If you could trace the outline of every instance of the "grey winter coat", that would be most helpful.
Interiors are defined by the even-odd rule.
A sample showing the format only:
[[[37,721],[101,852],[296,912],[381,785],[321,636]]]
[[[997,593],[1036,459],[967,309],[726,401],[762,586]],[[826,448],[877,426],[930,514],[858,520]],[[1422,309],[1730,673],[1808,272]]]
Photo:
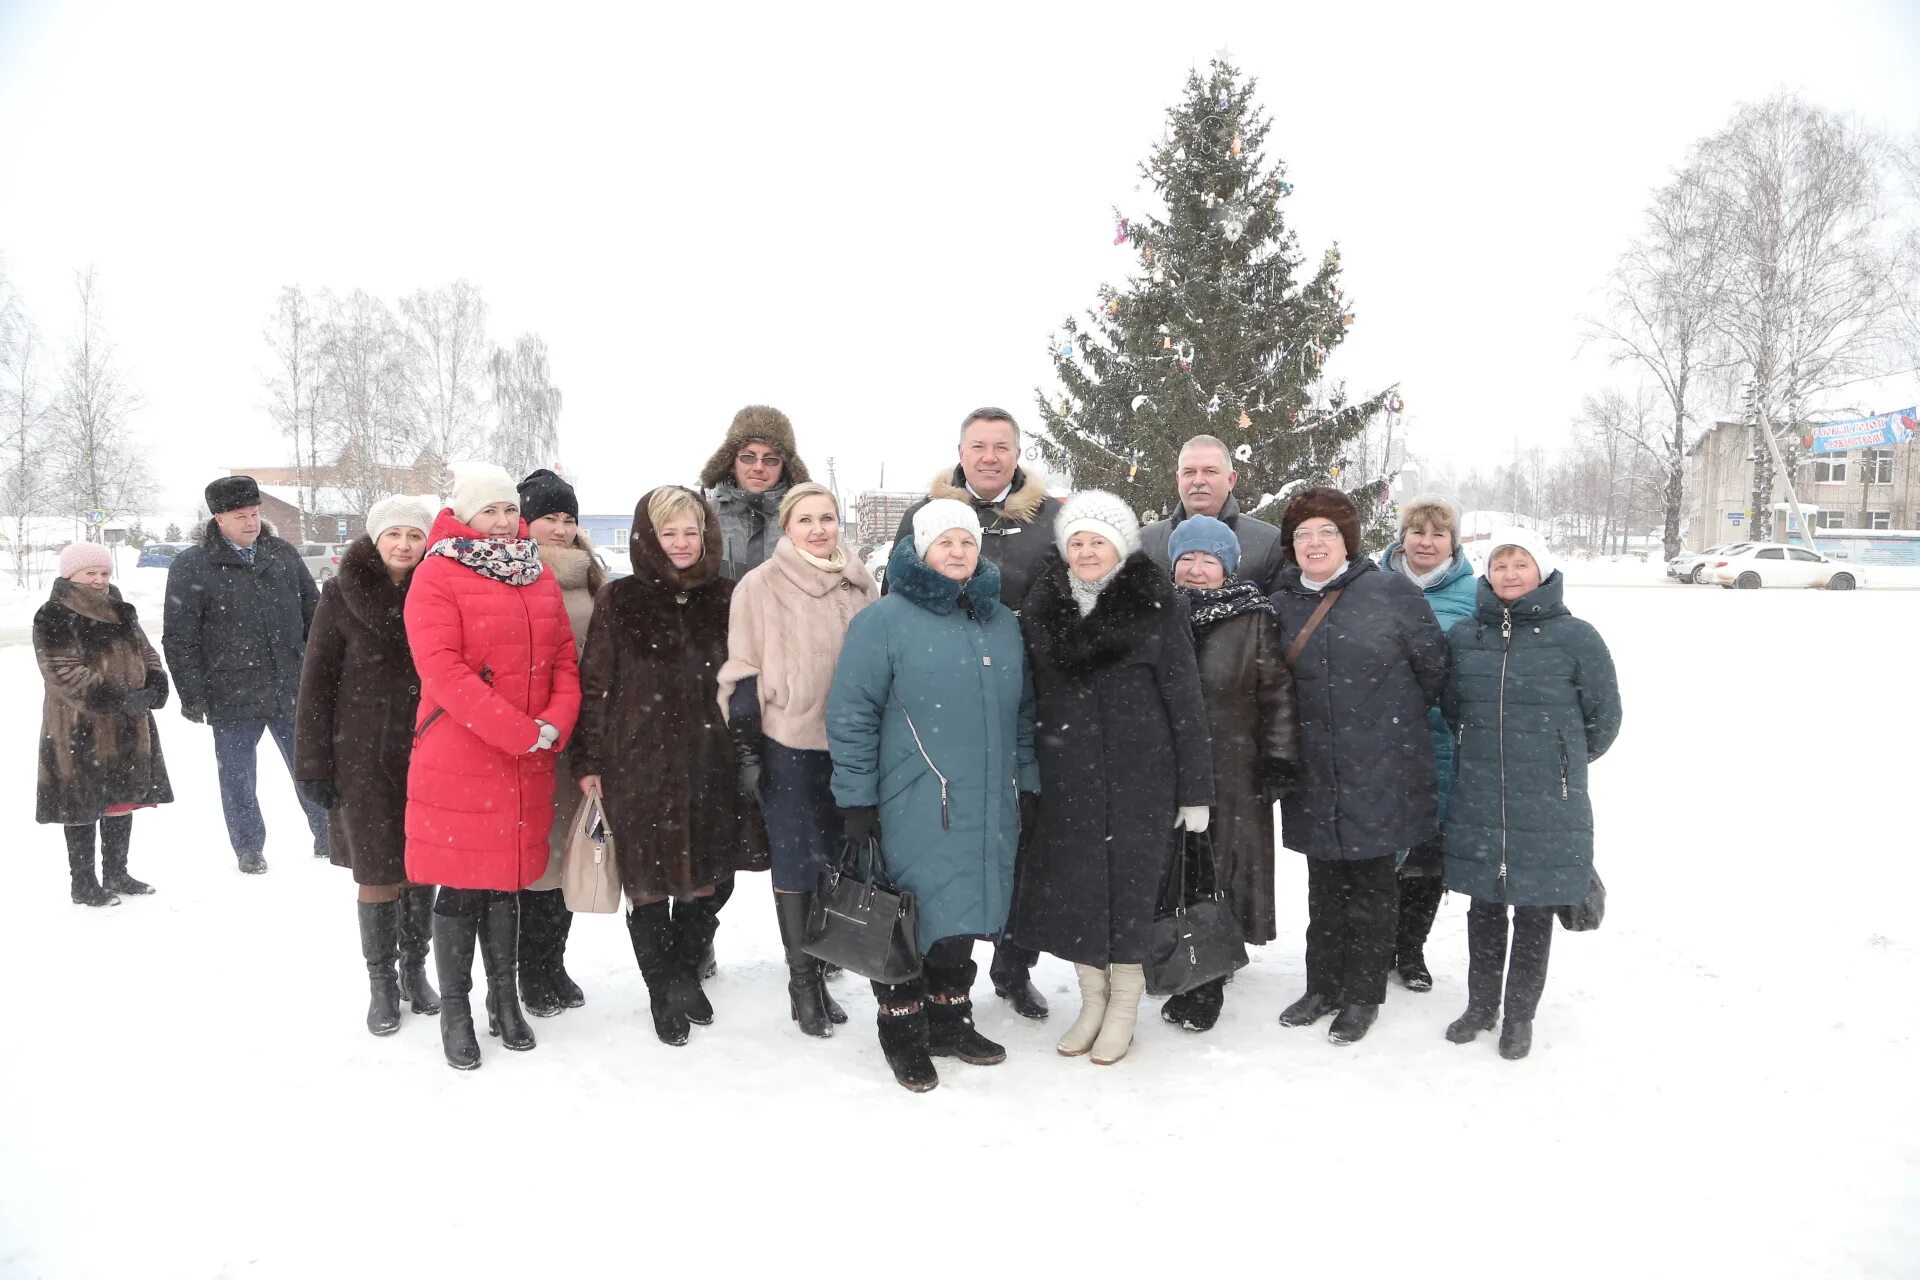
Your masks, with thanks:
[[[1443,707],[1457,734],[1457,766],[1446,829],[1446,887],[1482,900],[1528,906],[1564,906],[1584,899],[1593,865],[1593,825],[1587,767],[1612,745],[1622,722],[1621,700],[1614,666],[1604,641],[1590,624],[1570,614],[1563,601],[1564,578],[1557,570],[1540,586],[1507,608],[1481,579],[1475,614],[1449,632],[1453,663]]]
[[[1263,593],[1271,596],[1279,589],[1282,570],[1286,567],[1285,549],[1279,529],[1273,525],[1240,512],[1236,496],[1230,494],[1217,518],[1233,529],[1240,546],[1240,560],[1233,577],[1255,583]],[[1145,525],[1141,531],[1141,549],[1157,563],[1171,571],[1169,548],[1172,531],[1188,517],[1183,505],[1174,516]]]
[[[183,706],[202,704],[210,721],[287,719],[295,715],[307,636],[319,599],[319,590],[295,548],[265,528],[254,545],[252,563],[247,563],[209,520],[199,543],[176,556],[168,570],[162,647]]]
[[[777,519],[778,507],[791,485],[784,482],[756,495],[742,489],[729,477],[723,479],[707,490],[707,499],[717,518],[724,545],[721,576],[736,581],[768,559],[782,535]]]
[[[1420,589],[1402,576],[1381,571],[1372,560],[1354,560],[1328,588],[1344,592],[1307,641],[1293,668],[1301,741],[1300,779],[1282,801],[1282,839],[1286,846],[1314,858],[1358,860],[1397,854],[1431,837],[1437,829],[1437,788],[1427,714],[1444,689],[1449,665],[1446,641]],[[1299,567],[1289,563],[1273,603],[1280,618],[1282,647],[1290,649],[1322,598],[1302,584]]]
[[[888,566],[889,595],[853,616],[841,651],[826,711],[834,800],[839,807],[878,806],[885,863],[896,883],[916,896],[921,947],[949,936],[996,936],[1005,925],[1012,893],[1019,828],[1019,793],[1040,790],[1033,740],[1034,709],[1018,624],[1000,600],[999,570],[984,559],[965,588],[928,568],[908,540],[896,544]]]

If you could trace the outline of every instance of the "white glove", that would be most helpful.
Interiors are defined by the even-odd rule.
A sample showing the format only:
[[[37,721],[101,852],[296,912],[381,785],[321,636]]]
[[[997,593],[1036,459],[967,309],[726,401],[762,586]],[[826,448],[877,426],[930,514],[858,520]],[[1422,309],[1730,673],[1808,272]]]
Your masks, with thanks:
[[[537,720],[536,723],[539,727],[537,742],[528,751],[551,750],[557,742],[559,735],[557,728],[546,722]]]
[[[1210,808],[1206,806],[1179,806],[1177,813],[1175,826],[1195,833],[1206,832],[1210,822]]]

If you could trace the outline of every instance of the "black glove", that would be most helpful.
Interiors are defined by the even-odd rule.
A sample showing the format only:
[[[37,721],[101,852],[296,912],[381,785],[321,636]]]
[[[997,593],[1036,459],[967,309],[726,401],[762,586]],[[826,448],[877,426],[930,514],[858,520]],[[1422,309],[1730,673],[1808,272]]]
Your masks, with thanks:
[[[763,766],[761,754],[762,736],[761,719],[756,716],[735,716],[727,726],[735,748],[740,786],[746,795],[759,799],[763,782]]]
[[[1267,804],[1275,803],[1295,789],[1298,781],[1298,770],[1295,762],[1283,759],[1268,759],[1263,766],[1263,788]]]
[[[298,780],[297,785],[302,795],[308,803],[324,809],[332,810],[339,804],[340,798],[337,786],[331,778]]]
[[[149,672],[145,683],[145,687],[151,697],[149,710],[159,710],[167,704],[170,688],[170,683],[164,671],[156,669]]]
[[[877,806],[839,807],[844,839],[857,847],[864,847],[869,841],[876,840],[880,833],[879,811]]]
[[[130,716],[146,715],[154,706],[154,691],[150,688],[144,687],[124,694],[121,705],[121,713]]]
[[[206,703],[200,701],[183,699],[180,709],[183,717],[192,722],[200,724],[206,723],[207,713]]]
[[[1031,834],[1036,824],[1040,797],[1038,793],[1030,792],[1020,792],[1018,797],[1019,829],[1022,834]]]

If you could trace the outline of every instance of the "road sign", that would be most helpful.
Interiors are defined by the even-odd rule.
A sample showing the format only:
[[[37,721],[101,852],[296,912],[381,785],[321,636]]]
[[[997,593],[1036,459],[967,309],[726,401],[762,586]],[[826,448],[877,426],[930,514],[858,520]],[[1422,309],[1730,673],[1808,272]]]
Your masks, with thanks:
[[[1728,512],[1727,517],[1732,524],[1738,526],[1742,524],[1744,517],[1744,512]]]
[[[348,532],[349,524],[346,518],[337,518],[336,533],[338,537],[343,538],[348,537]]]
[[[97,526],[104,525],[108,518],[109,513],[103,510],[96,509],[88,512],[89,523]]]

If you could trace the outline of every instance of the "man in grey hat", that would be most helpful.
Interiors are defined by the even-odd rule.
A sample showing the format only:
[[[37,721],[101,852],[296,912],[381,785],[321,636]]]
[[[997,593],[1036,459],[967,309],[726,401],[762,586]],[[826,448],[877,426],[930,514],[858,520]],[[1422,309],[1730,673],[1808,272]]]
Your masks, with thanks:
[[[210,517],[199,543],[176,556],[168,571],[163,646],[186,719],[212,727],[224,818],[241,872],[265,873],[265,826],[256,796],[257,746],[263,731],[270,733],[292,778],[294,715],[308,631],[320,594],[296,547],[277,537],[261,517],[259,488],[251,476],[229,476],[214,480],[204,491]],[[326,811],[310,802],[294,791],[306,815],[317,856],[327,856]]]

